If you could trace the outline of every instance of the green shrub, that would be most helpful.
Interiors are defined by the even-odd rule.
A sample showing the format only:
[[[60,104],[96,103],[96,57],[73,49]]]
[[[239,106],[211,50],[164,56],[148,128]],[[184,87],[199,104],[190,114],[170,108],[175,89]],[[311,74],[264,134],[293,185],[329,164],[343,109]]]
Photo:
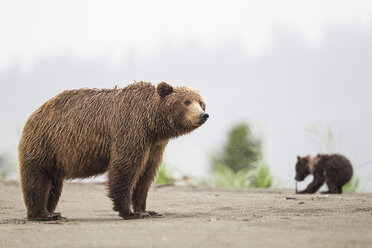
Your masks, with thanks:
[[[348,192],[356,192],[361,190],[360,187],[360,179],[358,177],[354,176],[347,184],[343,186],[343,191]]]
[[[251,177],[251,185],[252,187],[261,188],[268,188],[272,186],[273,178],[272,174],[268,165],[269,164],[263,163],[261,163],[253,173],[253,174]]]
[[[154,183],[157,184],[171,184],[172,182],[171,178],[171,174],[172,174],[169,168],[164,164],[162,164],[159,169],[155,178]]]
[[[12,157],[6,154],[1,154],[0,157],[0,180],[10,179],[14,179],[16,177],[16,173],[17,169],[16,170],[17,165],[14,159],[10,158]]]
[[[216,156],[212,158],[212,169],[220,164],[224,164],[235,172],[242,170],[248,169],[252,169],[256,168],[258,161],[262,160],[262,148],[261,141],[256,137],[252,133],[248,124],[244,124],[239,124],[232,127],[228,134],[227,142],[224,144],[222,152]]]
[[[214,186],[221,187],[231,187],[235,188],[254,187],[271,187],[273,178],[267,163],[263,162],[262,141],[253,135],[249,126],[249,125],[243,123],[233,126],[229,132],[227,140],[223,147],[223,150],[216,156],[212,157],[212,171],[214,183]]]
[[[268,165],[263,163],[255,169],[251,170],[241,170],[237,172],[234,171],[229,167],[223,164],[218,165],[213,172],[214,180],[214,186],[220,187],[243,188],[267,188],[272,186],[273,178]]]
[[[224,164],[218,164],[213,171],[214,181],[214,185],[218,187],[224,187],[239,188],[250,187],[250,184],[248,180],[248,173],[243,171],[239,171],[237,172],[233,171],[230,167]]]

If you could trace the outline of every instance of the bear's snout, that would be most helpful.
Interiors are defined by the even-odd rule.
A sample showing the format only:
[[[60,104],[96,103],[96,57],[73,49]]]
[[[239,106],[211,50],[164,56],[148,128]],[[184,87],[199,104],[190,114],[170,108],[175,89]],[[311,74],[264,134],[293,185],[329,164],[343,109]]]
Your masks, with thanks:
[[[207,112],[202,112],[199,117],[200,117],[200,119],[202,123],[206,122],[209,117],[209,114],[205,113]]]

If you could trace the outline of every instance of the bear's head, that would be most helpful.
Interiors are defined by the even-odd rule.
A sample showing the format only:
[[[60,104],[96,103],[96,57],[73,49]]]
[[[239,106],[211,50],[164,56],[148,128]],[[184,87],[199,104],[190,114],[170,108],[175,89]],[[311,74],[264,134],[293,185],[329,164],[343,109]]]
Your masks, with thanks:
[[[311,158],[310,156],[302,157],[298,156],[297,158],[296,169],[296,173],[295,180],[298,181],[302,181],[310,174],[309,163]]]
[[[209,116],[205,111],[206,106],[203,100],[198,92],[183,86],[178,87],[174,87],[164,82],[160,82],[157,87],[157,93],[160,98],[160,108],[164,117],[166,118],[166,121],[171,130],[172,136],[176,136],[184,134],[190,132],[195,129],[199,127],[206,122]]]

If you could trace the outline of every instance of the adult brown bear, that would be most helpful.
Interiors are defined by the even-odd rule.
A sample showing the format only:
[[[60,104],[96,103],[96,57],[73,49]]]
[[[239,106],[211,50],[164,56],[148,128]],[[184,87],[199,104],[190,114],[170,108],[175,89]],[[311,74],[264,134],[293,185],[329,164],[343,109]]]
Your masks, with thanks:
[[[108,171],[108,183],[109,197],[113,200],[114,208],[123,219],[138,218],[157,214],[152,211],[146,211],[146,204],[147,192],[160,164],[165,147],[170,139],[188,133],[202,125],[209,117],[205,110],[205,104],[198,92],[185,87],[175,87],[163,82],[156,87],[149,83],[143,82],[138,82],[121,89],[82,89],[65,91],[46,102],[30,116],[25,125],[19,145],[19,161],[22,190],[27,211],[27,218],[31,220],[45,220],[58,219],[62,216],[54,211],[61,193],[64,179],[83,178],[94,176]]]

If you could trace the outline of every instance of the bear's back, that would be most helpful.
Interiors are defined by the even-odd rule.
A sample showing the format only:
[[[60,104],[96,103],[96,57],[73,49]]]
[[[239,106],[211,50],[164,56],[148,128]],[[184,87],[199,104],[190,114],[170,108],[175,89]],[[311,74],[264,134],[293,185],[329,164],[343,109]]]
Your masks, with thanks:
[[[351,162],[344,156],[339,154],[331,154],[329,155],[317,155],[321,158],[319,162],[316,166],[318,171],[319,170],[320,170],[324,172],[326,176],[331,177],[335,180],[340,181],[341,183],[345,182],[345,183],[350,180],[353,174],[353,170]]]
[[[24,159],[40,161],[39,166],[50,166],[52,160],[57,169],[68,178],[71,177],[85,177],[104,172],[107,166],[109,160],[110,144],[110,122],[112,122],[112,116],[113,100],[118,90],[108,90],[81,89],[64,91],[48,101],[35,111],[26,122],[20,142],[19,147],[20,160]]]

